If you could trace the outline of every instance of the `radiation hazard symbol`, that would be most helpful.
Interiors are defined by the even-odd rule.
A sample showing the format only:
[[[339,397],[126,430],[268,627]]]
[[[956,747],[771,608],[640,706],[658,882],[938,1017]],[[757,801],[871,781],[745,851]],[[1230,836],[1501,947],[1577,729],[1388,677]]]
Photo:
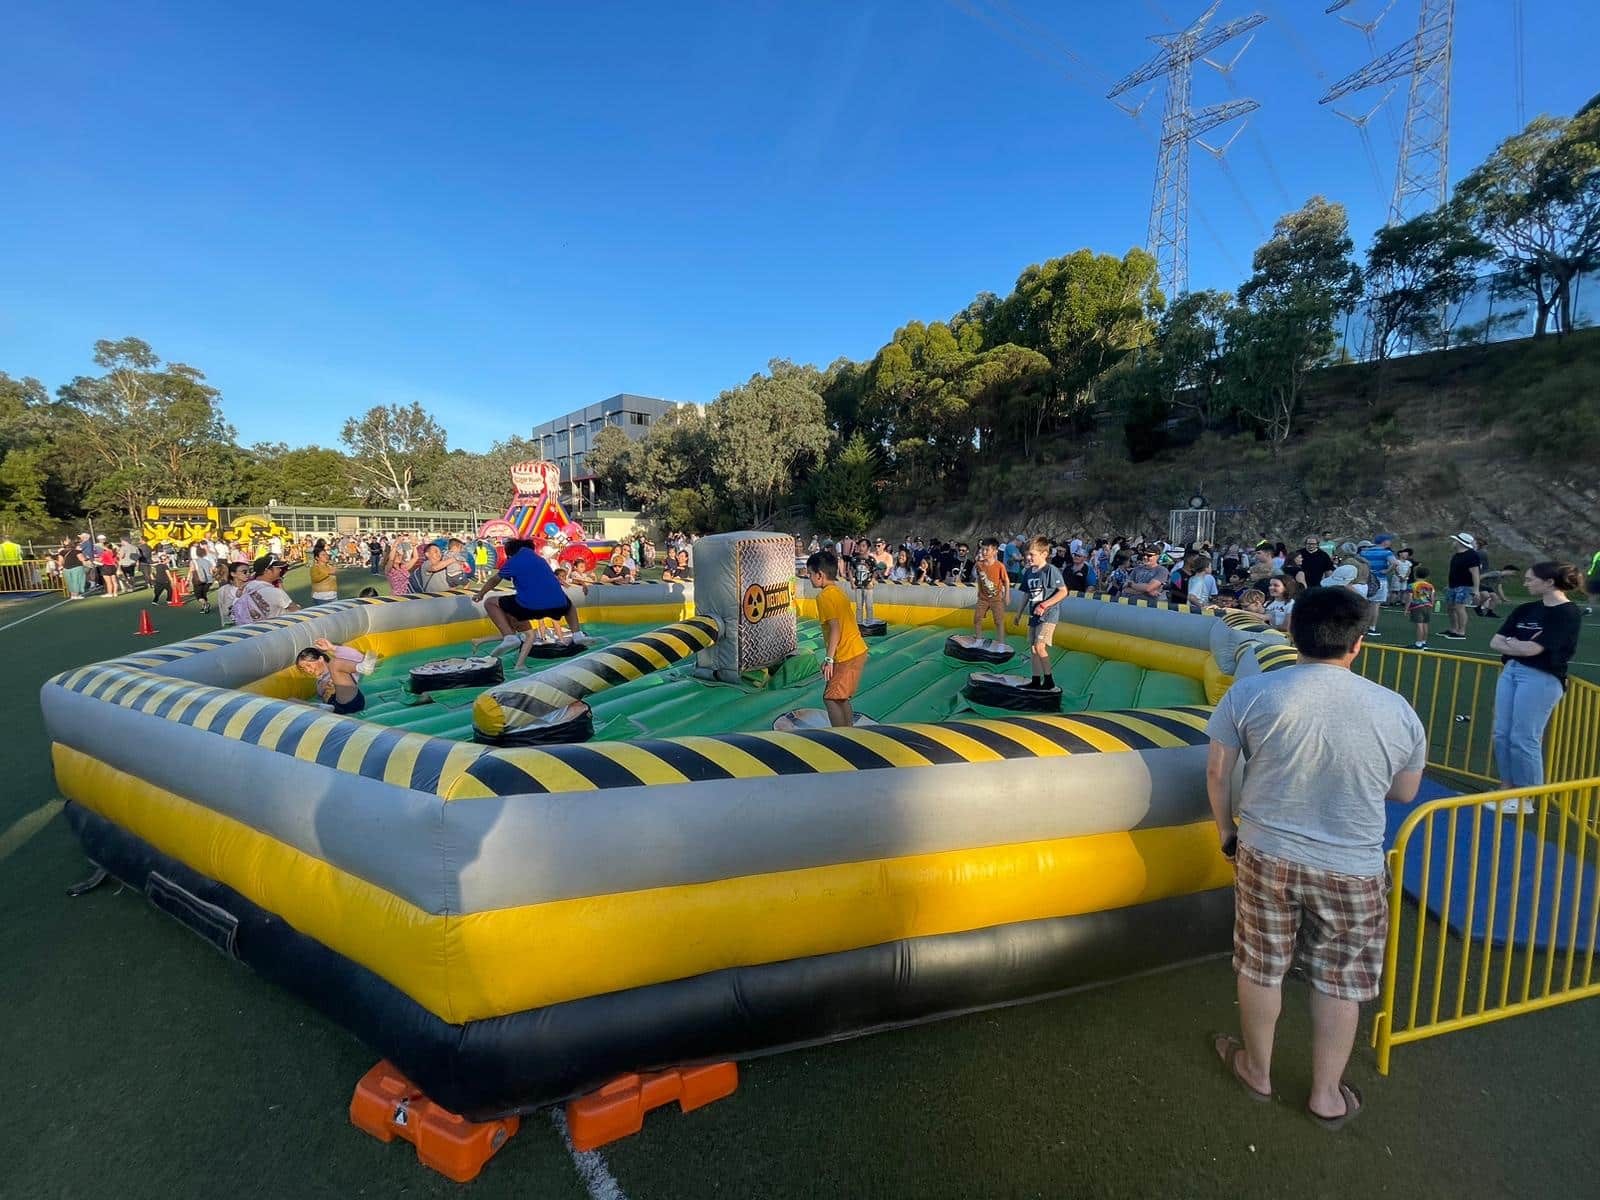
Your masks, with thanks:
[[[741,607],[744,621],[750,624],[760,623],[765,617],[789,608],[792,602],[790,590],[786,583],[765,585],[751,584],[744,590]]]

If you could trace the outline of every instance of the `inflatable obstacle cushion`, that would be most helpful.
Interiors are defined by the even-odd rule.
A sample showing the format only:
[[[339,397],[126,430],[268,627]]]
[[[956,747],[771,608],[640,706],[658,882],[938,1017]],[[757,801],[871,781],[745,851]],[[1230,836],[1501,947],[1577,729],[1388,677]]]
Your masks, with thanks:
[[[468,687],[482,687],[502,682],[504,678],[504,665],[498,657],[491,655],[442,658],[412,669],[409,674],[410,691],[419,694],[432,691]]]
[[[982,672],[975,672],[970,675],[962,694],[977,704],[1019,712],[1060,712],[1062,693],[1060,687],[1038,688],[1028,686],[1032,680],[1023,676]]]
[[[946,656],[966,662],[982,662],[996,664],[1007,662],[1012,658],[1014,652],[1008,644],[1002,643],[997,644],[983,638],[957,634],[946,638],[944,650]]]

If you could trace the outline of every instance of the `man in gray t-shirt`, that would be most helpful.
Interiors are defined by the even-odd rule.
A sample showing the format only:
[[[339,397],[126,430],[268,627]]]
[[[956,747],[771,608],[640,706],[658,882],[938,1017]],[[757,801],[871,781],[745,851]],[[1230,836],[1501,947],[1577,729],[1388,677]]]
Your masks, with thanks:
[[[1407,803],[1417,794],[1428,745],[1421,722],[1402,697],[1349,671],[1366,629],[1366,603],[1345,588],[1314,589],[1296,603],[1293,637],[1301,658],[1296,666],[1239,680],[1225,693],[1209,722],[1208,794],[1225,855],[1235,860],[1236,919],[1234,956],[1244,1041],[1218,1034],[1214,1048],[1240,1084],[1259,1098],[1269,1098],[1272,1042],[1281,1003],[1281,982],[1298,953],[1312,987],[1313,1117],[1335,1126],[1360,1112],[1360,1094],[1342,1080],[1359,1021],[1359,1004],[1376,996],[1388,923],[1383,851],[1386,800]],[[1231,779],[1241,755],[1245,763],[1237,834],[1231,810]]]
[[[1123,594],[1147,598],[1161,598],[1170,576],[1168,570],[1159,564],[1159,553],[1157,549],[1147,547],[1141,551],[1138,562],[1130,572]]]

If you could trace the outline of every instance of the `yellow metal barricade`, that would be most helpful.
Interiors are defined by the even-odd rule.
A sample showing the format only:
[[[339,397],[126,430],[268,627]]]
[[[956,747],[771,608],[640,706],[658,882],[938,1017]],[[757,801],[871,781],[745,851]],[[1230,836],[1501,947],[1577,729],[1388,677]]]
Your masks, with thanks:
[[[1359,674],[1402,695],[1419,715],[1429,736],[1428,768],[1474,782],[1499,783],[1493,760],[1492,733],[1495,689],[1500,671],[1499,660],[1389,646],[1365,644],[1353,667]]]
[[[1570,676],[1566,692],[1554,711],[1545,737],[1546,780],[1558,782],[1600,776],[1600,685]],[[1600,837],[1600,812],[1592,808],[1586,812],[1568,803],[1566,815],[1570,820],[1586,822],[1590,836]]]
[[[15,563],[0,563],[0,593],[64,591],[64,584],[59,575],[53,578],[46,571],[46,560],[26,559]]]
[[[1391,877],[1390,924],[1380,1002],[1372,1038],[1380,1072],[1387,1075],[1392,1047],[1600,994],[1595,962],[1597,924],[1600,920],[1600,776],[1579,780],[1430,801],[1407,816],[1387,857]],[[1512,813],[1500,810],[1506,801],[1526,801]],[[1416,904],[1407,903],[1408,883]]]
[[[1380,1005],[1372,1031],[1380,1072],[1387,1074],[1393,1046],[1600,994],[1594,956],[1600,901],[1600,685],[1572,677],[1545,735],[1546,784],[1537,787],[1486,792],[1425,802],[1406,818],[1387,857],[1391,881],[1389,928]],[[1428,770],[1468,783],[1499,783],[1493,751],[1494,696],[1501,668],[1499,660],[1367,644],[1354,665],[1360,674],[1405,696],[1423,722],[1428,738]],[[1527,811],[1500,812],[1504,801],[1527,802]]]

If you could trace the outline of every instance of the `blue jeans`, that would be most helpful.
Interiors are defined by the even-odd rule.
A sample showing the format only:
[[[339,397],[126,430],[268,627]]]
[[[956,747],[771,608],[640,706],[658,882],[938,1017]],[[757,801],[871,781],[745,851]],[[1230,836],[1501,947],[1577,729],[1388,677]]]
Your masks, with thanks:
[[[1503,666],[1496,689],[1493,739],[1494,751],[1499,773],[1506,787],[1512,788],[1538,785],[1544,782],[1542,739],[1553,710],[1564,694],[1561,682],[1553,675],[1513,660]]]

